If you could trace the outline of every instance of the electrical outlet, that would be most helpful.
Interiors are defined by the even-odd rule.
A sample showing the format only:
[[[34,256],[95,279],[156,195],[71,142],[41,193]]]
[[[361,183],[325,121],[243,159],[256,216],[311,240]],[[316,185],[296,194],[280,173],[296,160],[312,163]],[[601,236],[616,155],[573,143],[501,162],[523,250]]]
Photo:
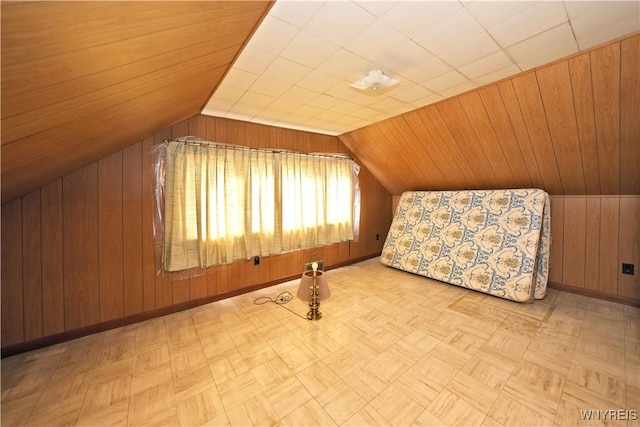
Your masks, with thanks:
[[[622,265],[622,273],[625,274],[634,275],[634,264],[630,264],[624,263]]]
[[[255,256],[254,259],[254,265],[259,265],[260,263],[260,258],[259,256]]]

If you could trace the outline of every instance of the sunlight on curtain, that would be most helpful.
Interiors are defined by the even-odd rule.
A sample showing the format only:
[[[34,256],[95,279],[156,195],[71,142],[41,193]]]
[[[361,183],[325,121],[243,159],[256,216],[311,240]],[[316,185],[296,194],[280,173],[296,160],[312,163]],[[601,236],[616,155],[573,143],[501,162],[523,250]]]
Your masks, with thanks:
[[[269,255],[335,243],[354,239],[359,213],[353,206],[358,204],[359,190],[357,179],[358,166],[351,159],[341,156],[308,155],[291,152],[274,152],[243,148],[232,149],[173,141],[168,144],[167,150],[165,186],[165,270],[172,271],[229,263],[236,260]]]

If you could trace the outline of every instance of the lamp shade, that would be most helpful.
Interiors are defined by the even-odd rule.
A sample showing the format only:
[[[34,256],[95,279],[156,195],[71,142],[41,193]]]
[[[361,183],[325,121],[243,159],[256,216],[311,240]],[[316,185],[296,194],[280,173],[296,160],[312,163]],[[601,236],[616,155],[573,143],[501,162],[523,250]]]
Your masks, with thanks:
[[[304,301],[309,302],[311,298],[311,288],[313,285],[313,271],[305,271],[302,275],[297,294],[298,298]],[[330,295],[330,290],[325,276],[323,271],[318,270],[316,273],[316,277],[318,289],[318,300],[321,301],[326,300]]]

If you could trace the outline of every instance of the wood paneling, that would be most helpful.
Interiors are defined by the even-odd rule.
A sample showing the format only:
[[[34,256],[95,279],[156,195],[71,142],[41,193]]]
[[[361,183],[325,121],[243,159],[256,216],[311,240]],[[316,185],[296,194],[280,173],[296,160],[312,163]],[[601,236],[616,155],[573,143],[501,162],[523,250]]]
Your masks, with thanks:
[[[51,2],[42,4],[30,2],[2,3],[2,23],[2,198],[5,202],[112,153],[153,132],[196,114],[217,85],[248,38],[271,6],[272,2],[254,1],[148,3],[140,2],[85,4],[81,2]]]
[[[596,197],[591,197],[586,199],[586,230],[585,245],[586,249],[585,258],[584,281],[584,287],[588,289],[597,290],[599,287],[599,269],[600,247],[600,224],[601,220],[600,207],[600,198]]]
[[[40,189],[41,196],[42,256],[42,285],[44,305],[43,310],[43,319],[46,319],[43,326],[44,337],[65,331],[64,318],[64,284],[63,261],[63,215],[62,180],[60,179]]]
[[[621,41],[621,59],[620,113],[620,150],[622,154],[620,160],[620,194],[640,194],[640,174],[638,170],[640,163],[640,119],[640,63],[640,35]]]
[[[619,195],[640,193],[640,175],[637,171],[640,160],[640,120],[640,37],[637,33],[604,45],[410,112],[340,135],[340,139],[394,196],[412,190],[448,190],[486,188],[541,188],[553,195]]]
[[[581,154],[576,122],[568,63],[563,61],[541,69],[537,73],[538,81],[551,138],[553,142],[554,152],[563,188],[564,194],[585,194],[585,181],[582,167],[583,163]]]
[[[596,127],[596,136],[598,144],[598,160],[602,194],[619,194],[620,170],[620,43],[613,43],[590,53],[594,102],[594,112]]]
[[[630,263],[637,266],[640,262],[640,224],[637,219],[640,214],[640,196],[552,196],[552,237],[550,275],[550,282],[567,285],[573,288],[582,288],[594,295],[626,297],[627,301],[640,303],[640,282],[637,271],[634,276],[621,274],[621,263]]]
[[[40,191],[36,191],[22,197],[22,231],[23,235],[22,240],[23,276],[22,274],[24,298],[24,333],[25,341],[41,337],[43,333],[43,299],[42,288],[41,215],[41,208]]]
[[[123,179],[122,152],[120,151],[103,159],[98,162],[98,204],[97,208],[98,218],[98,231],[99,245],[98,250],[99,264],[99,286],[100,318],[101,322],[123,317],[125,313],[124,307],[125,293],[123,277],[123,208],[122,204],[123,200],[122,185]]]
[[[24,341],[24,325],[23,298],[24,300],[22,257],[22,200],[18,199],[2,206],[1,223],[1,266],[2,282],[1,297],[2,305],[1,320],[2,346],[18,343]]]
[[[571,255],[563,258],[562,283],[574,286],[584,287],[585,276],[586,238],[586,200],[583,198],[566,198],[564,201],[563,224],[563,237],[564,247],[563,252]]]
[[[606,293],[613,294],[617,293],[619,246],[619,236],[620,198],[601,198],[600,242],[599,282],[599,290]]]
[[[349,152],[336,137],[306,133],[204,116],[194,116],[24,196],[2,206],[2,345],[6,346],[125,318],[232,292],[296,275],[313,254],[323,259],[328,267],[379,253],[390,222],[390,195],[365,167],[361,171],[362,210],[360,240],[262,258],[259,265],[253,265],[253,260],[241,260],[231,264],[176,273],[163,273],[162,268],[162,233],[154,233],[155,196],[153,172],[155,147],[173,136],[191,135],[233,144],[276,148],[280,142],[290,149],[302,151]]]
[[[639,223],[640,213],[640,198],[635,198],[627,197],[620,200],[620,216],[619,227],[620,231],[618,269],[618,294],[633,298],[640,299],[640,227]],[[635,275],[622,274],[621,267],[621,263],[629,263],[635,266]]]
[[[143,312],[145,308],[145,293],[143,277],[143,238],[142,195],[142,141],[122,150],[122,195],[123,271],[124,295],[124,315],[131,315]]]
[[[63,182],[63,229],[64,277],[65,283],[64,296],[65,330],[71,330],[85,326],[98,323],[100,319],[99,267],[98,260],[99,245],[98,226],[99,217],[97,196],[98,190],[98,165],[96,163],[64,177]]]

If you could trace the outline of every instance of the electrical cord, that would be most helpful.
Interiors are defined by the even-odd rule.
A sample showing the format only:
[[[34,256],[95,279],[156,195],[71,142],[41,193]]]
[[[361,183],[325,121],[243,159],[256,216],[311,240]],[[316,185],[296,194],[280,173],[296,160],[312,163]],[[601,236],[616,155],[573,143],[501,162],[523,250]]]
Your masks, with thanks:
[[[291,301],[293,297],[291,293],[287,291],[285,291],[276,296],[276,298],[274,299],[270,297],[266,296],[259,297],[254,300],[254,304],[258,305],[262,305],[268,303],[274,303],[282,307],[301,318],[308,320],[307,318],[292,310],[284,305]]]

